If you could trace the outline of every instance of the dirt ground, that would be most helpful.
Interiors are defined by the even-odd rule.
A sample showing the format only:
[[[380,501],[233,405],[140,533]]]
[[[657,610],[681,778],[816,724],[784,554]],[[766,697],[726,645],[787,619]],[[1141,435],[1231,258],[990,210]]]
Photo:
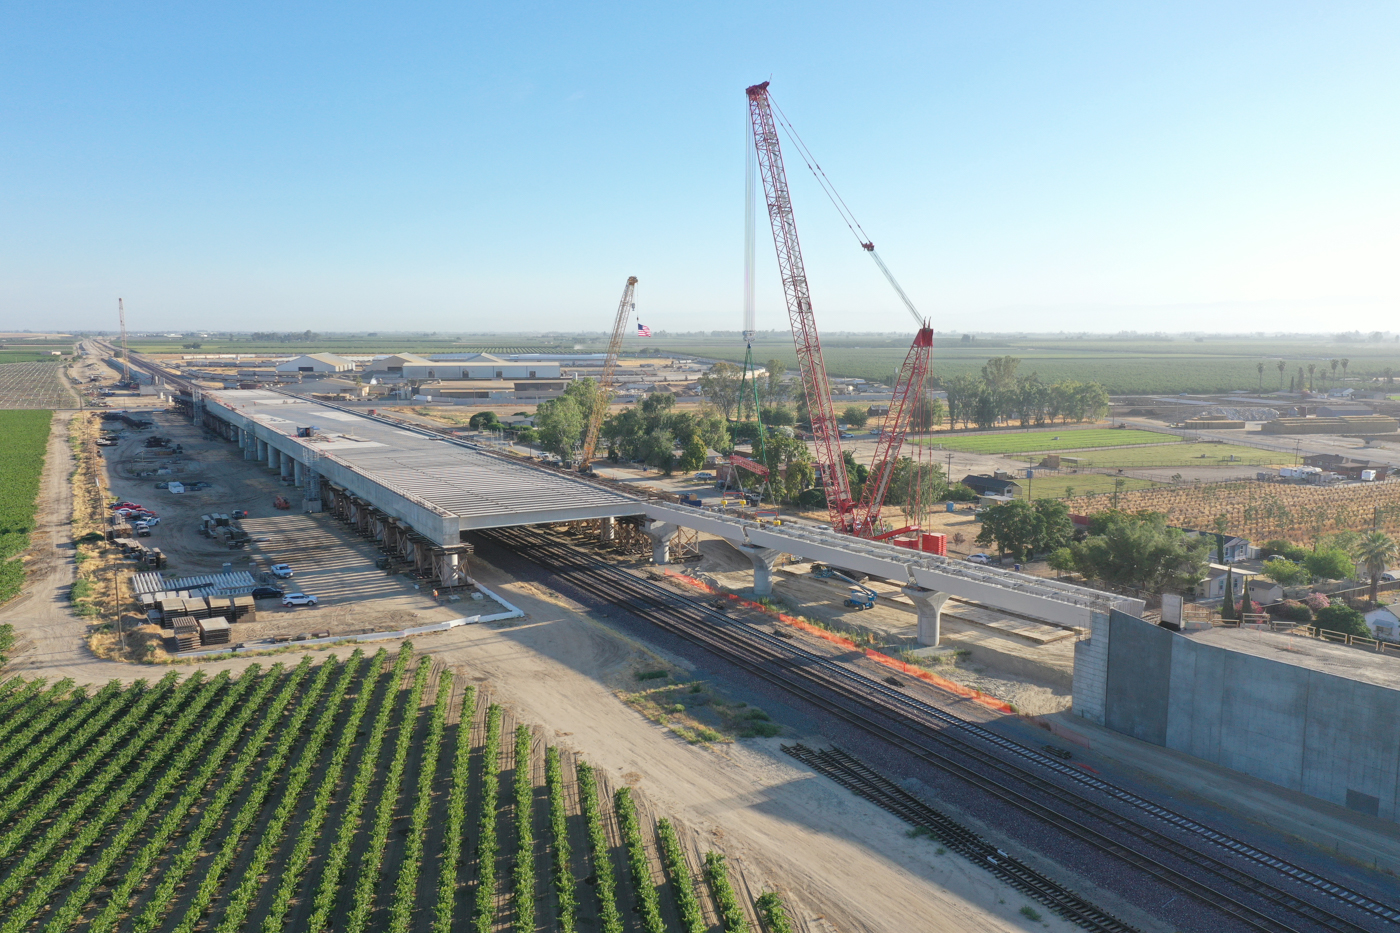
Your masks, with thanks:
[[[1075,633],[1005,616],[975,605],[951,600],[944,606],[941,644],[954,650],[929,667],[942,676],[1003,700],[1027,715],[1045,715],[1070,708]],[[800,562],[779,567],[774,575],[774,598],[794,613],[857,636],[859,640],[895,655],[917,650],[917,619],[913,605],[890,584],[870,583],[879,595],[875,608],[864,610],[848,609],[843,603],[849,585],[837,579],[818,579],[810,575],[810,563]],[[720,538],[701,540],[702,560],[675,568],[732,591],[752,593],[752,570],[750,560]],[[1024,628],[1034,639],[989,627],[1007,621]]]

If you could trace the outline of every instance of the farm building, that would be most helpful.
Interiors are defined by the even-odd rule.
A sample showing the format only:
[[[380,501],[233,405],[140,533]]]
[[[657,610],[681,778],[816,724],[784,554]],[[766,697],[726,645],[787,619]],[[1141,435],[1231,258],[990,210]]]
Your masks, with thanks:
[[[433,379],[452,380],[500,380],[561,378],[561,369],[558,362],[521,361],[510,361],[491,354],[477,353],[462,359],[439,360],[435,359],[419,363],[405,364],[402,368],[402,374],[405,378],[415,380]]]
[[[1001,496],[1014,496],[1018,494],[1021,488],[1019,484],[1010,478],[1004,478],[987,475],[977,475],[971,474],[964,477],[961,482],[980,496],[984,495]]]
[[[1315,467],[1353,479],[1361,479],[1361,474],[1365,471],[1374,471],[1376,479],[1383,479],[1388,475],[1390,468],[1387,464],[1366,460],[1358,460],[1335,454],[1312,454],[1303,457],[1303,465]]]
[[[280,373],[331,373],[353,371],[356,365],[349,359],[330,353],[314,353],[300,356],[278,362],[274,368]]]
[[[383,373],[390,376],[403,376],[404,366],[431,365],[431,361],[423,357],[409,353],[402,353],[380,358],[371,361],[365,368],[366,373]]]

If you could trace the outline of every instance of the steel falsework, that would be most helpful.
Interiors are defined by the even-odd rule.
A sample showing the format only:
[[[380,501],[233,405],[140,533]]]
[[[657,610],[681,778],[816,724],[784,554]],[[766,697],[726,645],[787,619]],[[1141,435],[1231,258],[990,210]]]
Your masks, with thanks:
[[[898,376],[889,411],[883,423],[872,464],[859,507],[854,512],[850,533],[865,537],[876,534],[882,505],[907,432],[923,398],[933,342],[933,331],[926,323],[918,332]]]
[[[839,433],[814,315],[781,152],[778,133],[767,91],[768,81],[746,89],[758,168],[763,186],[802,380],[832,527],[840,530],[848,526],[853,505],[840,443]]]
[[[590,465],[594,455],[602,422],[606,416],[611,399],[616,367],[630,314],[634,307],[634,293],[638,278],[632,275],[627,281],[619,306],[601,377],[599,388],[588,426],[579,466],[585,472]]]

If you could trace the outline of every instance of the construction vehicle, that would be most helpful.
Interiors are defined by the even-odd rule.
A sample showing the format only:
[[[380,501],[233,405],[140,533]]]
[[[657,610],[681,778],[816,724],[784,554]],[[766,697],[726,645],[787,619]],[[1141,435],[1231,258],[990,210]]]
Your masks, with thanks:
[[[874,608],[878,594],[875,590],[860,583],[851,577],[835,569],[823,564],[813,564],[811,570],[814,576],[825,579],[836,578],[849,582],[848,594],[843,603],[846,607],[861,610]]]
[[[839,430],[814,315],[809,284],[806,275],[773,110],[768,93],[768,81],[746,88],[758,173],[762,181],[803,388],[805,394],[830,521],[833,528],[849,528],[854,507],[839,438]]]
[[[289,502],[285,497],[279,495],[274,498],[274,508],[281,510],[289,510],[291,506]]]
[[[637,277],[631,276],[627,280],[617,313],[613,330],[600,379],[598,391],[588,425],[581,455],[578,462],[579,473],[592,474],[592,464],[602,423],[607,414],[612,399],[614,379],[617,362],[629,317],[635,307],[634,296]]]
[[[924,398],[934,333],[875,250],[874,245],[780,109],[775,117],[766,82],[746,89],[757,159],[761,173],[803,381],[811,415],[812,436],[817,448],[817,474],[826,495],[832,529],[867,538],[880,532],[880,513],[907,432]],[[872,258],[917,323],[918,329],[895,385],[891,407],[880,430],[875,454],[860,503],[851,502],[840,440],[817,333],[778,138],[780,124],[859,243]],[[915,523],[885,536],[921,530]],[[923,509],[916,500],[907,511],[916,517]],[[910,486],[916,497],[923,483],[916,482]]]

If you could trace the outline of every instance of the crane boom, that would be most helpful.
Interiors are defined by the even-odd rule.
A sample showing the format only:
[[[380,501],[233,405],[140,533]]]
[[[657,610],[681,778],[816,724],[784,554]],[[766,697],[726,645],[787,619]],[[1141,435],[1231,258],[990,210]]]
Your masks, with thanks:
[[[831,522],[834,529],[848,529],[853,505],[839,438],[839,433],[810,296],[776,126],[767,90],[768,81],[746,89],[758,168],[761,176],[801,375]]]
[[[590,417],[579,467],[581,471],[589,471],[593,459],[602,423],[606,415],[612,396],[612,390],[617,362],[629,317],[634,308],[634,292],[638,279],[634,275],[627,280],[617,313],[613,332],[610,341],[593,410]]]
[[[876,533],[881,510],[902,445],[923,393],[930,362],[934,331],[926,324],[918,331],[897,379],[889,411],[884,421],[860,503],[855,512],[853,532],[865,538]]]

